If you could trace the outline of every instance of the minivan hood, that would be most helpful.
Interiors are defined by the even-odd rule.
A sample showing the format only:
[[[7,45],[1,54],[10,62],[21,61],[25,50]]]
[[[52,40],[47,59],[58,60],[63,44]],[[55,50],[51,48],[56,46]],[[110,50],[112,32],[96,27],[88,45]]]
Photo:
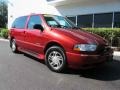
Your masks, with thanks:
[[[90,33],[86,31],[78,29],[68,29],[58,28],[54,29],[56,28],[53,29],[57,30],[57,32],[61,33],[63,35],[70,37],[70,38],[75,40],[76,42],[82,44],[80,43],[84,43],[85,45],[85,43],[90,44],[99,44],[106,45],[107,43],[107,41],[101,37],[95,34]]]

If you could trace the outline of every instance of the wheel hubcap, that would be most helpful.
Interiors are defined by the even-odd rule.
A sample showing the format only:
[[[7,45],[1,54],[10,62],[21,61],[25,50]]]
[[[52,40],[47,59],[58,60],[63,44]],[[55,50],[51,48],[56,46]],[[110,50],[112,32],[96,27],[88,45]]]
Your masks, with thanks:
[[[15,51],[16,50],[16,46],[14,40],[12,43],[12,50]]]
[[[48,57],[48,61],[51,67],[57,70],[58,69],[63,65],[63,56],[61,55],[62,54],[56,51],[54,51],[50,53]]]

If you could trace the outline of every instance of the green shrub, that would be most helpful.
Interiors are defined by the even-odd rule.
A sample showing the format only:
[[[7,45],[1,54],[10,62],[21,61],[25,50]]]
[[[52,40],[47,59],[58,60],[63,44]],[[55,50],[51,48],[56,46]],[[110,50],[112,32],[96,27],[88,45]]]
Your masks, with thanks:
[[[1,36],[1,27],[0,29],[0,38]]]
[[[0,36],[1,38],[1,34],[0,32]]]
[[[0,37],[2,37],[1,32],[2,28],[0,28]]]
[[[119,46],[117,45],[120,44],[120,37],[119,39],[120,35],[120,28],[112,28],[114,29],[110,28],[85,28],[83,29],[89,32],[97,34],[108,40],[111,44],[111,45],[115,46]]]
[[[9,33],[8,29],[1,29],[1,34],[0,32],[1,36],[2,37],[6,39],[8,38],[8,33],[9,35],[8,31]]]

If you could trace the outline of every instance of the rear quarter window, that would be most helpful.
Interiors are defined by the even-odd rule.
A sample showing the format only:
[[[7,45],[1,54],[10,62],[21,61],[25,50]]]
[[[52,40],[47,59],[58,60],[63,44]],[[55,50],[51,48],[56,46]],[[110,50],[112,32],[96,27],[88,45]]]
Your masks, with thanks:
[[[16,18],[12,25],[12,28],[16,28],[23,29],[25,28],[25,25],[27,20],[27,16],[23,16],[23,17]]]

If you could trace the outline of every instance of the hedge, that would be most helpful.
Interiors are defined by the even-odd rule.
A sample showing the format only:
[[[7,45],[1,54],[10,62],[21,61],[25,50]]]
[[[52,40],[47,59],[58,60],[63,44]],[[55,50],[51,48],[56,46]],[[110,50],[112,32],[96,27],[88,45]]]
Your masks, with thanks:
[[[7,29],[2,28],[1,30],[0,28],[0,37],[2,37],[6,39],[8,38],[9,34],[9,30]]]
[[[83,29],[89,32],[97,34],[108,40],[111,44],[111,45],[116,46],[120,46],[120,28],[112,28],[114,29],[110,28],[85,28]]]

